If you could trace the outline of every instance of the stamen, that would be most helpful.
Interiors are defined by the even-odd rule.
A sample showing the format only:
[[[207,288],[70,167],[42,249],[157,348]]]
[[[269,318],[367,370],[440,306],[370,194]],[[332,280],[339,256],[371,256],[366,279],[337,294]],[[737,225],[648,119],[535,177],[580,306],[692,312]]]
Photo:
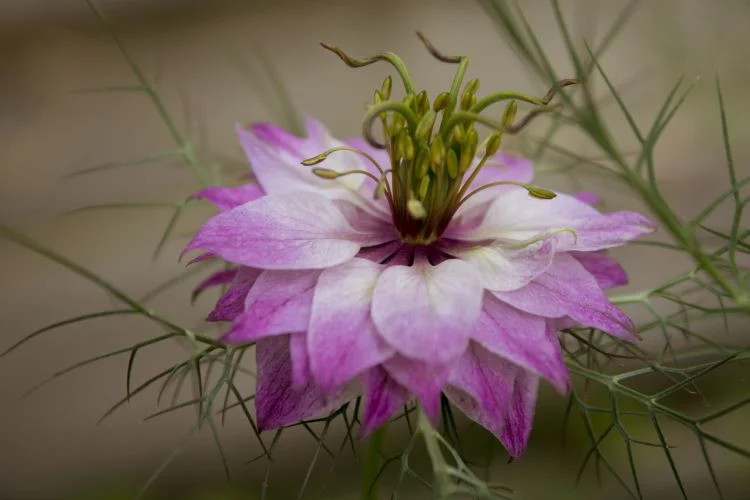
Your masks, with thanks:
[[[577,233],[574,228],[567,226],[563,227],[559,227],[550,229],[539,234],[531,238],[507,244],[506,246],[510,248],[525,248],[540,241],[543,241],[557,234],[564,233],[570,233],[574,238],[574,244],[577,244]]]
[[[379,179],[371,173],[365,170],[355,169],[341,172],[334,170],[320,167],[312,168],[312,173],[317,176],[324,179],[331,180],[350,175],[359,174],[364,175],[371,178],[376,182],[380,182],[380,179]]]
[[[414,219],[419,220],[426,218],[427,212],[422,202],[417,199],[413,198],[407,201],[407,209],[409,213]]]
[[[364,59],[355,59],[348,55],[341,49],[335,46],[321,42],[322,47],[336,54],[344,63],[353,68],[357,68],[369,65],[379,61],[385,61],[391,64],[400,76],[407,94],[415,94],[416,92],[408,71],[402,59],[392,52],[386,52]]]
[[[491,105],[495,103],[513,99],[529,103],[543,106],[548,104],[557,94],[562,88],[573,85],[578,84],[578,80],[572,79],[562,79],[555,86],[550,89],[544,97],[540,98],[514,92],[499,92],[488,95],[479,100],[471,109],[472,112],[479,113]]]
[[[385,149],[385,145],[380,143],[373,137],[372,130],[372,125],[377,118],[383,113],[387,111],[393,111],[398,113],[404,118],[408,125],[411,132],[414,132],[418,122],[417,117],[408,105],[402,102],[392,100],[383,102],[370,108],[365,117],[363,124],[363,136],[370,145],[379,149]]]
[[[459,207],[474,195],[486,189],[497,186],[506,185],[513,185],[526,189],[529,195],[534,198],[547,200],[555,198],[558,195],[552,191],[533,185],[516,181],[498,181],[496,182],[488,183],[472,191],[459,201],[453,210],[454,214]],[[471,184],[468,180],[466,185]]]

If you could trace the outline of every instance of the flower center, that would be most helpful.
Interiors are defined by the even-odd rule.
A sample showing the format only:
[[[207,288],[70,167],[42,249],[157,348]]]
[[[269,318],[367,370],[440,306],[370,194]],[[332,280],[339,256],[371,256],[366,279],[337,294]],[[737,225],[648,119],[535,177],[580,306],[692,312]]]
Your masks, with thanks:
[[[503,184],[525,188],[531,196],[543,199],[553,198],[556,194],[540,187],[513,181],[495,182],[476,187],[474,181],[486,162],[499,151],[503,134],[516,134],[537,116],[557,109],[560,104],[551,104],[553,97],[564,87],[575,84],[575,80],[561,80],[543,97],[534,97],[515,92],[496,92],[478,99],[479,79],[473,79],[463,85],[469,59],[464,56],[448,56],[438,51],[424,35],[418,33],[427,50],[438,60],[459,65],[449,90],[440,93],[431,100],[426,91],[417,92],[402,60],[393,53],[384,53],[365,59],[354,59],[337,47],[323,44],[324,48],[336,53],[349,67],[359,67],[382,61],[390,63],[399,75],[405,90],[404,98],[392,98],[392,79],[389,75],[374,93],[373,103],[369,107],[363,123],[363,136],[373,147],[387,150],[390,164],[381,165],[363,151],[347,147],[333,148],[302,162],[304,166],[319,164],[335,151],[345,150],[359,152],[375,167],[375,171],[357,170],[342,172],[324,168],[313,168],[314,174],[326,179],[336,179],[344,175],[357,174],[369,176],[377,182],[374,198],[385,197],[390,207],[394,224],[404,242],[416,245],[428,245],[438,239],[463,203],[481,190]],[[506,102],[505,110],[499,122],[481,114],[488,107],[499,102]],[[476,124],[481,124],[493,130],[480,146]],[[534,105],[527,114],[516,120],[518,101]],[[382,130],[383,141],[376,140],[373,130],[378,125]]]

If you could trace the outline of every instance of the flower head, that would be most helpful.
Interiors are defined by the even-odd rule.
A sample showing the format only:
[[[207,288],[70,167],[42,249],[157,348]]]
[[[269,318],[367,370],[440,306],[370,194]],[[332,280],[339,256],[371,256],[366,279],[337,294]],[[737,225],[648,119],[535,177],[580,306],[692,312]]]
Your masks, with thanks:
[[[401,59],[390,53],[359,61],[329,45],[348,65],[357,67],[383,60],[393,65],[405,86],[405,98],[392,99],[392,81],[388,77],[377,91],[365,118],[364,138],[337,142],[319,122],[308,117],[304,139],[264,123],[237,130],[258,182],[236,188],[208,188],[195,195],[213,201],[221,211],[200,229],[186,249],[199,249],[235,265],[235,270],[210,277],[200,288],[218,283],[232,283],[208,319],[232,322],[223,340],[232,343],[257,341],[258,380],[256,401],[259,425],[267,429],[290,424],[335,407],[363,392],[365,434],[382,424],[409,399],[416,398],[430,418],[437,419],[442,393],[469,416],[498,436],[512,455],[521,455],[530,431],[539,377],[547,378],[559,391],[567,391],[568,375],[555,332],[574,323],[590,326],[627,340],[635,339],[630,319],[608,301],[601,289],[626,283],[623,269],[603,252],[653,230],[651,222],[633,211],[603,214],[582,200],[532,185],[531,162],[498,152],[503,134],[517,132],[537,114],[552,109],[551,100],[558,88],[575,82],[565,80],[542,99],[514,93],[496,93],[477,99],[477,79],[461,87],[467,60],[443,55],[424,39],[429,50],[438,59],[460,65],[451,88],[430,101],[426,92],[416,92]],[[500,123],[479,114],[499,100],[510,102]],[[489,125],[493,131],[481,146],[475,124]],[[516,101],[535,105],[526,115],[516,121]],[[382,129],[382,142],[371,130],[377,123]]]

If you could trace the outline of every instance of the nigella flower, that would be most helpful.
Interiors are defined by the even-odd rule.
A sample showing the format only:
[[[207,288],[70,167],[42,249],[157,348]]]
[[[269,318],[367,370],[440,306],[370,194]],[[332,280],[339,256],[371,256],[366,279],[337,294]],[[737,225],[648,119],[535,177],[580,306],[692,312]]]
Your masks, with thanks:
[[[403,100],[391,99],[391,78],[383,82],[365,119],[365,139],[337,142],[320,123],[308,117],[305,137],[298,137],[270,124],[258,124],[236,130],[258,183],[234,188],[210,187],[195,195],[213,201],[222,212],[207,221],[187,247],[236,265],[234,269],[211,276],[199,289],[218,283],[231,283],[208,319],[232,322],[223,339],[229,343],[257,342],[257,420],[263,430],[284,426],[333,409],[361,393],[364,399],[362,426],[365,434],[380,426],[409,400],[415,398],[429,417],[437,420],[442,393],[467,415],[496,435],[514,457],[521,454],[529,436],[540,376],[564,393],[569,381],[556,330],[575,324],[587,325],[628,341],[635,339],[630,319],[604,296],[602,289],[626,283],[624,270],[603,252],[653,230],[651,222],[636,212],[601,213],[586,202],[592,196],[572,197],[531,185],[532,167],[529,161],[498,152],[502,132],[516,132],[535,115],[549,109],[553,91],[543,100],[512,93],[499,93],[477,100],[478,81],[472,79],[458,95],[467,59],[445,57],[425,41],[435,57],[460,64],[451,92],[439,94],[431,104],[425,92],[416,93],[401,60],[390,53],[359,61],[330,46],[349,66],[361,66],[381,59],[392,63],[402,78],[407,95]],[[491,103],[512,98],[500,124],[478,114]],[[474,123],[489,125],[496,129],[480,147]],[[516,99],[537,106],[516,123]],[[384,142],[379,144],[370,130],[377,121],[382,127]]]

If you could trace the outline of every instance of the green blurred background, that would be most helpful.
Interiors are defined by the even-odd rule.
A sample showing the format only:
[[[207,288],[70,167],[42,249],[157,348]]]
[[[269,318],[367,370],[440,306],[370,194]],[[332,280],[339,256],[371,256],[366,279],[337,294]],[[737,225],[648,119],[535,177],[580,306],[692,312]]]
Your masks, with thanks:
[[[147,157],[171,147],[170,139],[149,101],[137,93],[75,93],[84,88],[132,84],[131,72],[82,0],[2,0],[0,8],[0,222],[20,228],[138,296],[184,269],[176,258],[188,234],[210,211],[192,208],[156,263],[150,257],[170,215],[168,210],[108,210],[60,216],[70,210],[98,203],[181,200],[196,187],[189,169],[169,160],[67,179],[66,174],[103,163]],[[233,133],[235,122],[275,119],[273,102],[253,84],[261,70],[259,47],[278,71],[297,109],[320,118],[340,138],[358,134],[364,105],[388,69],[379,65],[352,71],[317,44],[330,40],[356,56],[391,50],[404,57],[417,84],[433,94],[448,87],[454,69],[429,58],[413,31],[422,29],[444,52],[471,55],[470,75],[482,78],[481,91],[509,89],[541,94],[545,91],[508,49],[484,11],[475,2],[454,0],[192,0],[104,0],[100,1],[148,77],[158,81],[160,92],[180,122],[238,176],[244,162]],[[93,322],[60,330],[0,361],[0,498],[128,498],[188,432],[196,413],[187,409],[144,423],[140,420],[154,410],[156,390],[139,397],[98,426],[96,419],[124,394],[127,357],[90,366],[58,380],[27,399],[19,399],[24,392],[50,374],[81,359],[146,338],[156,331],[141,320],[131,318]],[[714,72],[722,77],[738,168],[747,175],[750,100],[746,97],[750,55],[750,3],[740,0],[661,0],[643,3],[601,62],[642,124],[652,120],[671,85],[680,75],[704,77],[657,149],[657,175],[667,198],[687,217],[727,186],[713,80]],[[113,307],[110,298],[65,270],[4,242],[0,242],[0,350],[30,331],[63,318]],[[521,498],[626,498],[626,494],[605,472],[602,486],[597,488],[593,468],[587,469],[581,486],[575,488],[575,474],[589,445],[579,424],[572,425],[566,449],[561,446],[563,398],[544,388],[528,455],[509,466],[499,459],[492,478],[514,488]],[[256,498],[265,465],[243,463],[260,453],[256,440],[239,412],[230,414],[222,434],[235,484],[227,486],[210,432],[199,433],[156,483],[149,498],[221,499]],[[282,440],[279,459],[272,469],[269,498],[294,498],[316,446],[305,432],[293,431]],[[649,286],[689,267],[687,259],[634,247],[617,252],[632,276],[631,291]],[[612,0],[562,1],[576,33],[595,41],[624,3]],[[679,462],[694,498],[715,498],[705,464],[688,432],[674,428]],[[526,0],[522,6],[561,75],[571,70],[546,0]],[[642,448],[637,455],[646,497],[680,498],[662,454]],[[574,180],[549,174],[545,185],[599,191],[607,209],[639,207],[622,187],[581,171]],[[188,283],[160,296],[152,306],[192,328],[210,307],[208,296],[191,308]],[[358,467],[349,453],[342,455],[319,498],[359,498]],[[750,465],[727,454],[716,454],[714,464],[730,499],[750,494],[747,477]],[[187,346],[175,343],[138,354],[134,378],[141,380],[188,355]],[[466,426],[465,447],[480,460],[487,452],[489,436]],[[748,383],[749,367],[741,364],[708,387]],[[562,133],[557,141],[583,154],[598,154],[575,134]],[[308,497],[313,499],[333,462],[324,456],[316,469]],[[399,498],[430,498],[422,486],[410,482]],[[612,123],[624,151],[632,142],[619,118]],[[393,451],[406,441],[404,428],[388,434]],[[750,413],[734,419],[741,437]],[[748,325],[736,325],[735,333],[747,335]],[[625,465],[625,453],[615,453],[619,466]],[[331,441],[337,446],[342,434],[337,428]],[[424,461],[416,451],[415,468]]]

